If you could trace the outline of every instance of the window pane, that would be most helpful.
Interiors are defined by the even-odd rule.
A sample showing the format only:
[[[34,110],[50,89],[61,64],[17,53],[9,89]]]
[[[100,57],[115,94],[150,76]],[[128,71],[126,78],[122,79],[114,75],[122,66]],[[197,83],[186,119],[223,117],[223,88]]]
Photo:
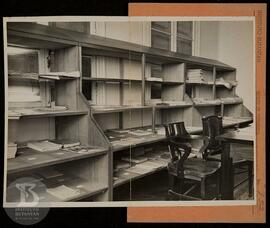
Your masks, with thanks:
[[[171,33],[171,23],[169,22],[152,22],[151,24],[152,28],[159,30],[164,32]]]
[[[161,92],[162,88],[161,87],[161,83],[152,83],[151,88],[151,99],[161,99]]]
[[[192,53],[192,41],[187,40],[179,38],[177,38],[177,52],[184,54],[191,55]]]
[[[152,47],[161,49],[170,50],[170,35],[163,34],[156,31],[152,30],[151,41]]]
[[[182,22],[177,22],[177,35],[180,35],[181,37],[181,35],[191,39],[192,37],[192,22],[189,22],[186,21]]]

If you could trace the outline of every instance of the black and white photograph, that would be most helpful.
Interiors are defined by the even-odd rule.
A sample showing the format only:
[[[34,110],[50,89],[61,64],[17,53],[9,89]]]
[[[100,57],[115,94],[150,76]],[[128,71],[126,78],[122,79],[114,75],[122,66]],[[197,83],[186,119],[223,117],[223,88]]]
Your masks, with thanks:
[[[247,17],[240,18],[144,17],[59,17],[5,18],[4,32],[5,64],[6,123],[4,197],[4,204],[8,207],[16,205],[25,206],[86,206],[175,205],[189,204],[198,205],[210,204],[225,205],[229,202],[239,205],[255,204],[256,193],[255,132],[256,128],[255,65],[255,26],[254,19]]]

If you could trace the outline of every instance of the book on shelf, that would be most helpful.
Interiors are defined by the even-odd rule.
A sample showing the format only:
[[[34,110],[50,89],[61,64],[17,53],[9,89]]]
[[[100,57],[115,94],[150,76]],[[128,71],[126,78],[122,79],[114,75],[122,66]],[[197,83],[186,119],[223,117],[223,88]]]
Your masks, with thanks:
[[[146,130],[138,129],[136,130],[131,130],[129,133],[129,134],[137,136],[145,136],[150,135],[153,133]]]
[[[10,142],[8,143],[7,158],[8,159],[15,158],[17,150],[17,144]]]
[[[143,167],[139,165],[134,165],[136,166],[132,166],[131,168],[124,170],[127,172],[135,173],[138,174],[142,174],[140,175],[148,173],[150,170],[145,168],[146,167]]]
[[[72,72],[54,72],[40,73],[39,76],[42,77],[60,77],[75,78],[79,78],[80,76],[80,72],[78,71],[74,71]]]
[[[46,152],[58,150],[62,148],[62,145],[61,144],[57,144],[49,141],[47,140],[45,140],[43,141],[29,142],[27,143],[27,147],[40,152]]]
[[[62,148],[69,148],[77,146],[80,146],[80,142],[78,141],[74,141],[66,139],[58,139],[56,140],[52,140],[53,143],[54,141],[54,143],[62,145]]]
[[[195,83],[206,84],[208,83],[206,79],[207,78],[212,78],[212,73],[210,71],[206,71],[202,69],[191,69],[187,70],[187,82],[190,83]]]
[[[8,72],[9,79],[10,78],[16,78],[20,79],[18,78],[31,79],[38,80],[38,75],[39,77],[38,73],[30,73],[14,72]]]
[[[140,156],[134,157],[124,156],[126,157],[122,157],[120,158],[124,161],[133,163],[138,164],[144,162],[148,160],[148,158],[144,156]]]
[[[65,106],[57,106],[53,105],[49,107],[40,107],[34,110],[43,111],[64,111],[69,109]]]
[[[158,82],[163,82],[163,78],[157,77],[149,77],[145,79],[147,80],[145,81]]]
[[[53,188],[47,188],[46,192],[47,191],[50,194],[62,200],[68,200],[73,198],[81,194],[79,189],[77,189],[75,190],[65,185],[61,185]]]
[[[193,98],[193,102],[196,104],[215,104],[213,105],[218,104],[222,103],[221,102],[219,99],[211,100],[212,99],[198,98]]]
[[[220,98],[221,102],[226,104],[227,103],[239,103],[243,102],[243,99],[239,97],[227,97],[225,98]]]

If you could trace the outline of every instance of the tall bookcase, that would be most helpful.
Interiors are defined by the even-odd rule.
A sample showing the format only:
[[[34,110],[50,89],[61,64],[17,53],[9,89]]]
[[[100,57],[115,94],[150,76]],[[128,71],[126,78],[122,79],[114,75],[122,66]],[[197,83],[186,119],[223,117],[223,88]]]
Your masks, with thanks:
[[[47,73],[48,55],[51,63],[50,72],[79,72],[79,77],[66,80],[52,80],[55,101],[56,105],[68,106],[68,110],[56,114],[48,112],[39,116],[43,118],[48,118],[52,127],[48,136],[41,139],[60,139],[79,140],[82,144],[92,147],[99,151],[88,155],[74,156],[53,162],[72,175],[85,179],[89,187],[89,191],[79,198],[86,200],[114,200],[113,194],[126,184],[132,186],[132,182],[165,169],[169,158],[163,155],[168,154],[164,129],[162,125],[173,122],[184,121],[187,129],[191,133],[200,134],[202,130],[201,117],[211,115],[223,115],[223,128],[237,127],[247,125],[252,122],[252,115],[245,107],[241,98],[236,95],[236,69],[218,61],[199,57],[189,56],[130,43],[81,33],[81,32],[27,23],[12,23],[8,28],[8,40],[9,44],[26,45],[41,50],[39,74]],[[8,161],[8,169],[10,173],[14,172],[21,156],[17,157]],[[40,162],[42,167],[48,168],[52,166],[50,161],[46,161],[42,154],[35,153],[35,156],[40,156]],[[17,120],[9,120],[9,129],[15,129],[24,117]],[[22,165],[20,171],[28,170],[31,163],[31,169],[36,167],[29,161],[28,166]],[[25,137],[23,141],[32,140],[40,140],[34,136]],[[148,163],[137,162],[138,158]],[[38,117],[35,116],[28,121],[33,121]],[[53,55],[49,56],[49,50],[53,51]],[[194,142],[194,152],[198,143]],[[143,163],[145,168],[138,169]],[[12,141],[21,141],[12,137]],[[94,186],[98,189],[90,190]],[[195,77],[198,72],[200,77]]]
[[[77,201],[86,199],[90,201],[107,201],[110,197],[109,166],[110,162],[108,150],[109,146],[94,119],[90,116],[88,104],[80,89],[81,67],[81,47],[70,45],[58,45],[55,49],[55,43],[49,44],[41,40],[36,40],[41,48],[37,47],[26,38],[27,47],[21,48],[15,47],[16,43],[8,43],[8,90],[9,94],[8,105],[8,143],[17,143],[16,157],[7,160],[7,185],[19,178],[32,177],[43,182],[47,188],[38,193],[42,202]],[[40,152],[28,147],[29,143],[45,140],[56,142],[65,142],[65,145],[74,142],[79,142],[80,146]],[[13,189],[7,188],[7,202],[18,202]],[[59,189],[63,192],[59,195]]]

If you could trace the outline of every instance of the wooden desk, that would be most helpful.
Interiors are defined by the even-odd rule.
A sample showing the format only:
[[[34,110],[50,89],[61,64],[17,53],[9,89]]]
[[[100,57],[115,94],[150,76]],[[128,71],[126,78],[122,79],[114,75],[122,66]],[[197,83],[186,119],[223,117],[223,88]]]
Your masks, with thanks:
[[[221,190],[221,196],[223,200],[232,200],[233,198],[233,192],[234,180],[233,169],[232,164],[233,160],[230,156],[230,147],[232,143],[236,143],[245,144],[253,146],[254,138],[254,131],[252,126],[250,127],[245,128],[235,131],[231,131],[221,135],[217,137],[217,139],[222,141],[223,148],[221,156],[221,164],[222,176],[221,185],[222,183]]]

